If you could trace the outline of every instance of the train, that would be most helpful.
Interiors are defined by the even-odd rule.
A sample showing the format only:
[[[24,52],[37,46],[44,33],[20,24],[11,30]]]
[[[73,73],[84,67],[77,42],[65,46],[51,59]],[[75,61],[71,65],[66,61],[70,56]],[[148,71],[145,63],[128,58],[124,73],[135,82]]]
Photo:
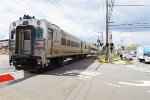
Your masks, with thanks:
[[[76,37],[66,32],[56,25],[44,19],[36,19],[34,16],[32,17],[28,15],[24,15],[24,16],[19,18],[19,20],[14,21],[10,24],[9,31],[9,59],[10,65],[15,66],[16,69],[20,70],[37,71],[42,69],[49,68],[51,64],[55,63],[59,65],[63,65],[64,60],[68,58],[70,58],[77,59],[86,57],[89,54],[93,54],[99,51],[97,46],[90,46],[87,42],[83,41]]]

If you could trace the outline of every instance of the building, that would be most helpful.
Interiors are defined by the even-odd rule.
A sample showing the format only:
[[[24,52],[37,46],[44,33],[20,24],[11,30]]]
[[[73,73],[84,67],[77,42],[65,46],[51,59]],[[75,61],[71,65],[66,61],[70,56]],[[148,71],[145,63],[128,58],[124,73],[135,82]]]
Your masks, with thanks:
[[[9,54],[9,39],[4,39],[6,40],[0,40],[0,54]]]

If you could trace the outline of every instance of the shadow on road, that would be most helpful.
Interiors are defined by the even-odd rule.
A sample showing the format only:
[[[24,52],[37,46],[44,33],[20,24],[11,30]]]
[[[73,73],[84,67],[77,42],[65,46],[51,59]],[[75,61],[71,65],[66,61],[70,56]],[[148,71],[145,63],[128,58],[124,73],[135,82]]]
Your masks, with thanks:
[[[0,88],[4,87],[8,85],[14,84],[25,80],[30,78],[33,77],[40,75],[47,75],[62,76],[75,76],[80,75],[80,72],[86,70],[93,62],[94,64],[95,59],[93,58],[85,58],[87,59],[77,60],[79,61],[74,61],[66,65],[59,67],[57,65],[57,68],[47,71],[43,71],[43,72],[39,74],[40,73],[34,73],[23,71],[24,73],[24,78],[8,82],[2,83],[0,83]],[[54,64],[53,66],[55,66]]]
[[[49,75],[64,76],[74,76],[79,75],[79,72],[86,70],[89,66],[95,62],[95,59],[93,58],[88,58],[84,59],[81,60],[77,61],[76,61],[70,64],[60,67],[56,69],[51,70],[42,74],[43,75]]]

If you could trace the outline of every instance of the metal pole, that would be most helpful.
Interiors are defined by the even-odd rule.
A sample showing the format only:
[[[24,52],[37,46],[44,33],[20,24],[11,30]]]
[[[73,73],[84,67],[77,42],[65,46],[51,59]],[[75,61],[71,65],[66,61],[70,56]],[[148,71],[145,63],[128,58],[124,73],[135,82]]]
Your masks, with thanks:
[[[108,23],[109,25],[108,20],[108,0],[106,0],[106,44],[107,46],[108,44]],[[108,45],[106,48],[106,50],[105,61],[108,61],[108,57],[109,51]]]
[[[102,44],[104,42],[103,39],[103,31],[102,34]]]
[[[100,52],[100,48],[99,50],[100,44],[99,40],[100,42],[99,37],[98,35],[98,55]]]
[[[122,45],[123,39],[121,37],[121,47]]]

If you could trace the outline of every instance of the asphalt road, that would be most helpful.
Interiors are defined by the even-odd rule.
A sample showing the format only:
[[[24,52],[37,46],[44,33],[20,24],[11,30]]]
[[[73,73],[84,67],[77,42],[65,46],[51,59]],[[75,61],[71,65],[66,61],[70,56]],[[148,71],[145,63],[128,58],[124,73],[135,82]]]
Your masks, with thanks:
[[[108,64],[106,63],[102,64],[97,61],[94,59],[84,59],[54,70],[46,72],[46,73],[38,75],[35,75],[31,77],[16,83],[16,84],[9,85],[2,88],[0,88],[0,100],[150,100],[150,64],[144,64],[140,63],[136,60],[134,60],[134,64],[130,65],[116,64]]]

